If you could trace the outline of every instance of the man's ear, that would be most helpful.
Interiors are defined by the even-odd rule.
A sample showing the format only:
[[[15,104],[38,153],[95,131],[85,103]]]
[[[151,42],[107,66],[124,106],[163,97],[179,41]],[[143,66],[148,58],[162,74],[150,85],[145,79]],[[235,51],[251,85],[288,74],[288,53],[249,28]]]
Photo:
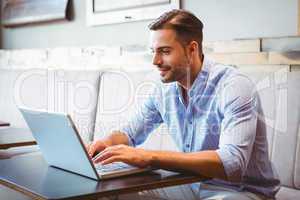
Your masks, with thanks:
[[[196,55],[198,55],[199,50],[199,46],[198,42],[194,41],[191,41],[189,47],[190,54],[193,56]]]

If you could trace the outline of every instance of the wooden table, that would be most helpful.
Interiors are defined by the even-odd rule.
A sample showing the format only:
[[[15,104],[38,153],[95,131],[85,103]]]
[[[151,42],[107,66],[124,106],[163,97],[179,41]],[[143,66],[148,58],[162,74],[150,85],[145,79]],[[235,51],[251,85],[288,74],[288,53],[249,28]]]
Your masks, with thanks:
[[[40,152],[21,156],[17,156],[7,160],[0,160],[0,183],[29,196],[35,199],[96,199],[100,197],[123,194],[128,193],[152,189],[201,181],[202,181],[206,178],[187,174],[182,174],[161,170],[149,172],[100,181],[98,181],[52,167],[48,166],[44,160]]]
[[[4,126],[10,126],[10,123],[2,121],[0,121],[0,127],[4,127],[2,126],[6,127]]]
[[[2,127],[0,129],[0,149],[6,149],[8,148],[21,146],[32,145],[36,144],[36,142],[31,133],[29,129],[22,128]]]

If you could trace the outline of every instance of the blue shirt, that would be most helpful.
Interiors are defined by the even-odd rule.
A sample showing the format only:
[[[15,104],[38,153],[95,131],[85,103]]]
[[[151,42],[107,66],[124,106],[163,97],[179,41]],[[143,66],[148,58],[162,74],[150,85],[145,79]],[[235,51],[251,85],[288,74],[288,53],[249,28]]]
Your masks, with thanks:
[[[240,191],[244,190],[260,193],[273,198],[280,187],[280,182],[268,156],[267,142],[265,133],[257,132],[257,95],[255,86],[249,78],[239,72],[233,67],[218,64],[205,57],[202,68],[188,93],[189,102],[185,105],[181,92],[181,88],[177,82],[163,84],[155,89],[131,119],[128,125],[124,126],[121,131],[128,135],[130,145],[135,146],[144,142],[150,132],[164,122],[168,126],[169,132],[180,150],[184,152],[195,152],[203,150],[216,150],[222,162],[229,181],[224,181],[216,179],[210,180],[209,183],[218,184],[235,189]]]

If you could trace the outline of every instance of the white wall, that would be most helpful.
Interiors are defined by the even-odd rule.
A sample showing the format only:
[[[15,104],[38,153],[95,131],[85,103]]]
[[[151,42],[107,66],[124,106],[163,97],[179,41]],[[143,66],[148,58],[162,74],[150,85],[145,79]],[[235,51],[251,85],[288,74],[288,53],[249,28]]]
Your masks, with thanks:
[[[204,39],[209,41],[218,40],[224,40],[238,38],[273,37],[276,36],[289,36],[297,34],[297,0],[207,0],[182,0],[182,8],[192,11],[204,21]],[[70,22],[49,23],[42,25],[29,26],[2,30],[2,47],[6,49],[25,48],[40,48],[64,46],[83,46],[106,45],[129,45],[133,44],[146,45],[148,42],[148,33],[147,26],[150,21],[137,22],[91,27],[86,27],[86,13],[85,0],[71,0],[73,5],[74,15],[74,19]]]
[[[236,38],[247,38],[266,37],[289,36],[293,36],[297,34],[297,23],[298,11],[297,0],[222,0],[188,0],[182,5],[198,15],[197,16],[201,18],[205,25],[204,33],[206,40],[226,40]]]

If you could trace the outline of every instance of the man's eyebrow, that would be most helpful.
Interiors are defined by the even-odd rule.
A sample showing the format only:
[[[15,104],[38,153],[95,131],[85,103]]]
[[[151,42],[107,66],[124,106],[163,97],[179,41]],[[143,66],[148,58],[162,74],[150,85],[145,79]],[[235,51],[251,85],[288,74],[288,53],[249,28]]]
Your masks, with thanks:
[[[157,50],[168,49],[172,49],[172,47],[170,46],[161,46],[155,49]],[[152,47],[149,48],[151,49],[149,50],[154,51],[154,48]]]

